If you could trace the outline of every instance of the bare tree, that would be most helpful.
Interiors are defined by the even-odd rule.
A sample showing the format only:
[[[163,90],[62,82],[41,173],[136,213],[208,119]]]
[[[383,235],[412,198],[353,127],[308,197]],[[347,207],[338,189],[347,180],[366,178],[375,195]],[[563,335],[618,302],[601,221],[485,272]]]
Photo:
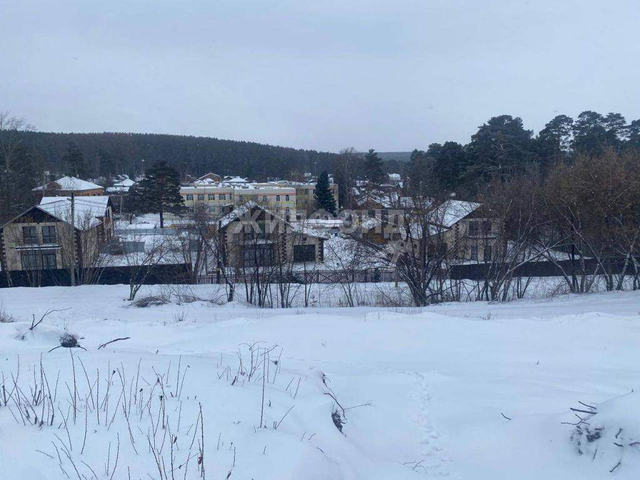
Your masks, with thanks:
[[[133,301],[142,286],[161,264],[179,261],[180,257],[176,239],[171,235],[152,233],[128,235],[120,238],[121,260],[120,264],[127,268],[129,279],[129,301]]]
[[[339,197],[342,208],[350,209],[354,207],[354,195],[353,191],[356,186],[356,180],[361,170],[362,159],[359,153],[353,148],[348,148],[342,150],[335,159],[333,165],[333,172],[339,188]]]

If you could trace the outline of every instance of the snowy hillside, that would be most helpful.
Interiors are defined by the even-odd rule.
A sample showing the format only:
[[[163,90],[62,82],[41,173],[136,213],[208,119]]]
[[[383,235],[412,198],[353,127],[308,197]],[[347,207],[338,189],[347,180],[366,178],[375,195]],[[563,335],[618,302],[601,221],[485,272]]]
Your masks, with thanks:
[[[138,308],[126,302],[127,286],[84,286],[75,288],[3,289],[0,293],[3,319],[14,321],[0,324],[0,476],[3,480],[112,479],[374,479],[387,480],[444,477],[463,479],[564,479],[637,478],[640,473],[640,411],[636,389],[640,384],[640,294],[634,292],[569,296],[496,305],[481,303],[448,304],[422,309],[329,308],[319,309],[262,310],[235,304],[221,306],[205,301]],[[82,349],[57,348],[64,333],[74,335]],[[211,298],[209,285],[193,289],[202,298]],[[29,328],[52,309],[39,326]]]

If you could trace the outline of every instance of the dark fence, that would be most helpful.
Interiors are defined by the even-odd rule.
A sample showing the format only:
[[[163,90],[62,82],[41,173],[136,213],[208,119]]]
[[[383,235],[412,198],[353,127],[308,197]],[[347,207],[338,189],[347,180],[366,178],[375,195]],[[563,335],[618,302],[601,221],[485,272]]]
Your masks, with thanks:
[[[269,278],[272,283],[283,281],[295,283],[318,283],[322,284],[343,283],[375,283],[401,281],[395,270],[371,268],[366,270],[326,270],[294,271],[282,277],[277,273],[272,274]],[[555,262],[543,261],[525,263],[515,270],[514,277],[554,277],[563,275],[563,271],[566,275],[599,274],[605,273],[595,259],[585,260],[584,265],[568,260]],[[450,266],[448,270],[443,271],[451,280],[483,280],[501,269],[508,270],[510,265],[476,263]],[[616,274],[622,273],[625,268],[624,259],[613,259],[607,263],[607,273]],[[224,283],[224,277],[220,274],[214,274],[199,276],[197,282],[203,284],[209,284]],[[227,274],[233,283],[239,283],[251,282],[252,274],[233,271]],[[627,265],[626,274],[633,275],[632,265]]]
[[[570,275],[595,274],[604,274],[600,264],[594,259],[587,259],[582,266],[579,261],[566,260],[554,262],[545,261],[533,262],[528,262],[515,269],[514,277],[551,277],[560,276],[564,274]],[[486,278],[490,272],[494,272],[499,271],[502,267],[506,270],[510,267],[497,264],[484,264],[474,264],[456,265],[451,268],[450,273],[450,278],[456,280],[482,280]],[[606,262],[607,273],[614,274],[622,273],[625,269],[625,263],[624,259],[611,259]],[[633,274],[633,266],[628,264],[626,273],[630,275]]]
[[[149,267],[140,267],[132,268],[125,266],[109,267],[88,271],[82,271],[78,273],[78,283],[109,285],[118,284],[129,284],[132,275],[136,275],[138,279],[143,279],[142,283],[147,285],[156,284],[184,284],[192,282],[192,274],[189,264],[166,264]],[[6,272],[0,273],[0,288],[13,287],[65,286],[71,286],[70,270],[66,269],[57,269],[53,270],[20,271]]]

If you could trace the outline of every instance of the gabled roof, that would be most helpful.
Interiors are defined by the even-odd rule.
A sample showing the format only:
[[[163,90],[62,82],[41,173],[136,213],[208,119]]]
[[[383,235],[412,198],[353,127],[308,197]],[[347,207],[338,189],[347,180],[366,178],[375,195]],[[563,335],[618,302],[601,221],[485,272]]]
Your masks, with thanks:
[[[102,218],[106,215],[109,204],[109,196],[93,196],[89,197],[75,197],[74,204],[75,227],[80,230],[87,230],[96,226],[102,222]],[[67,223],[71,223],[71,199],[68,197],[43,197],[37,208],[62,221]]]
[[[434,210],[433,215],[432,223],[448,228],[450,228],[464,218],[472,213],[476,210],[481,207],[480,203],[457,200],[448,200],[444,202]]]
[[[136,182],[135,181],[128,178],[113,184],[114,187],[130,187],[134,185],[135,185]]]
[[[263,206],[253,201],[250,201],[236,208],[226,215],[217,220],[218,228],[225,228],[234,221],[239,220],[245,215],[253,209],[257,208],[270,215],[275,219],[289,226],[292,231],[319,238],[328,238],[328,236],[322,233],[307,227],[295,226],[280,216],[272,212]]]
[[[98,189],[102,189],[103,187],[94,183],[70,176],[66,176],[51,182],[44,186],[36,187],[33,191],[53,190],[74,191],[84,191]]]

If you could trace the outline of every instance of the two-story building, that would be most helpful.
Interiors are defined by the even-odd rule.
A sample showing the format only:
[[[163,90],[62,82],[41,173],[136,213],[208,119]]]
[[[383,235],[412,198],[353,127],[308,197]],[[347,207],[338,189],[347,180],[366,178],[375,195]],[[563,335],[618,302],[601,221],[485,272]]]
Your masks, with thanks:
[[[4,271],[18,271],[67,269],[74,265],[79,268],[89,267],[106,243],[110,241],[114,233],[111,202],[107,196],[83,196],[72,199],[68,197],[44,197],[39,204],[29,209],[0,227],[0,261]]]
[[[303,228],[293,225],[285,219],[254,202],[250,201],[219,219],[215,228],[215,234],[219,236],[219,242],[224,266],[240,268],[257,266],[264,267],[287,263],[299,263],[303,262],[318,263],[324,261],[324,241],[327,236],[307,228]]]

